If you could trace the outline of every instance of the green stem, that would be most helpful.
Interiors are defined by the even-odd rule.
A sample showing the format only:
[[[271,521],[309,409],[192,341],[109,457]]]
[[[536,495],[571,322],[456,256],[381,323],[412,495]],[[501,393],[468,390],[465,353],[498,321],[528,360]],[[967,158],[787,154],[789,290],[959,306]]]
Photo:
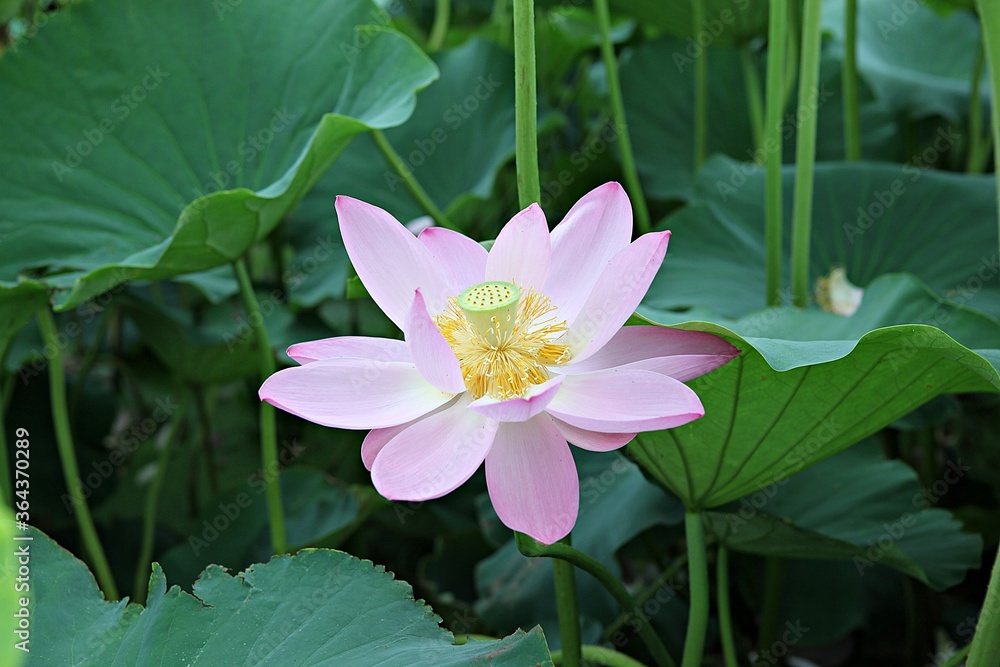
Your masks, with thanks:
[[[636,225],[640,234],[648,232],[651,228],[649,213],[639,178],[627,125],[627,119],[623,101],[616,58],[611,38],[611,24],[608,0],[593,0],[599,29],[601,33],[601,52],[606,72],[613,117],[625,183],[634,208]]]
[[[787,0],[771,0],[768,33],[768,55],[766,89],[766,138],[763,146],[766,156],[766,297],[769,306],[779,306],[781,301],[782,247],[782,115],[784,107],[784,84],[787,23],[788,15]]]
[[[516,169],[520,208],[524,208],[541,200],[537,142],[537,112],[534,13],[534,0],[513,0],[513,15],[515,74],[515,128]]]
[[[107,599],[112,600],[118,599],[118,592],[83,492],[70,426],[67,399],[65,375],[62,363],[62,352],[52,312],[47,307],[37,311],[38,323],[49,354],[49,375],[51,408],[56,440],[66,485],[86,551],[91,561],[96,578]]]
[[[856,59],[857,51],[857,0],[847,0],[845,13],[844,54],[842,77],[842,87],[844,102],[843,112],[845,153],[846,161],[857,161],[861,159],[861,137],[857,63]]]
[[[988,141],[989,137],[983,137],[983,127],[981,93],[981,82],[985,60],[985,49],[982,42],[977,52],[971,84],[970,97],[970,126],[969,130],[970,142],[967,158],[966,171],[970,173],[982,173],[985,167],[985,162],[989,152]]]
[[[1000,208],[1000,3],[987,0],[976,0],[982,28],[984,47],[989,68],[992,96],[992,131],[994,151],[995,175],[998,181],[997,195],[998,201],[998,208]]]
[[[759,149],[763,149],[764,131],[764,103],[762,97],[760,79],[749,44],[741,50],[741,58],[746,89],[749,115],[754,144]]]
[[[971,644],[961,649],[940,667],[959,667],[969,653],[971,648]]]
[[[568,562],[556,559],[552,562],[561,643],[564,657],[563,662],[567,667],[579,667],[581,663],[581,646],[578,605],[574,566]],[[561,542],[567,546],[571,546],[571,536],[567,535]]]
[[[695,170],[699,169],[707,157],[708,117],[707,107],[708,97],[707,44],[695,59],[694,84],[694,115],[695,131],[694,162]],[[704,6],[702,2],[696,0],[692,5],[692,15],[694,39],[697,40],[704,23]]]
[[[682,662],[682,667],[700,667],[702,660],[709,616],[709,581],[704,530],[701,512],[688,511],[685,515],[685,531],[687,543],[689,574],[690,602],[688,623]]]
[[[664,569],[662,573],[636,598],[633,604],[637,608],[642,608],[646,602],[659,592],[687,563],[687,552],[680,555]],[[602,633],[606,639],[611,636],[627,622],[630,612],[623,611],[613,623]]]
[[[783,563],[781,559],[776,557],[767,557],[765,561],[764,586],[761,598],[761,620],[758,638],[758,646],[762,651],[771,647],[777,636],[779,624],[780,604],[783,570]]]
[[[283,516],[279,476],[279,469],[275,416],[275,407],[265,402],[261,402],[259,415],[261,452],[272,545],[273,550],[277,555],[286,552],[286,535]],[[258,367],[262,382],[276,371],[276,364],[262,314],[244,260],[240,259],[233,263],[234,273],[239,285],[241,297],[256,338],[258,359]]]
[[[157,460],[156,472],[147,492],[143,520],[143,528],[141,545],[137,565],[133,593],[133,601],[142,602],[147,598],[150,567],[153,550],[157,508],[159,497],[166,475],[172,449],[183,421],[184,407],[183,401],[172,416],[170,427]]]
[[[793,202],[791,264],[792,293],[794,304],[802,308],[808,304],[810,295],[809,280],[809,262],[814,163],[815,159],[821,31],[821,0],[805,0],[805,9],[802,32],[802,43],[797,118],[801,119],[797,135],[796,158],[796,176]]]
[[[450,0],[436,0],[435,7],[435,16],[427,46],[429,51],[436,51],[441,49],[444,45],[449,26],[451,5]]]
[[[585,645],[581,647],[582,656],[586,661],[595,663],[609,667],[646,667],[642,663],[627,655],[602,646],[590,645]],[[554,665],[564,665],[568,664],[563,651],[558,650],[551,653],[551,658]]]
[[[550,545],[543,545],[524,534],[515,532],[515,536],[517,545],[521,553],[528,557],[547,557],[563,560],[585,571],[599,581],[616,600],[622,608],[634,616],[639,622],[639,634],[656,663],[660,667],[674,667],[675,664],[644,613],[636,604],[622,583],[596,559],[566,544],[560,542]]]
[[[432,217],[436,225],[454,230],[458,229],[437,206],[415,178],[412,170],[402,159],[389,142],[381,130],[372,130],[371,135],[377,148],[391,168],[395,171],[414,200],[425,212]]]
[[[727,667],[738,667],[738,663],[734,640],[731,610],[729,584],[729,552],[727,548],[720,546],[717,553],[717,572],[716,577],[717,599],[720,633],[725,665]]]

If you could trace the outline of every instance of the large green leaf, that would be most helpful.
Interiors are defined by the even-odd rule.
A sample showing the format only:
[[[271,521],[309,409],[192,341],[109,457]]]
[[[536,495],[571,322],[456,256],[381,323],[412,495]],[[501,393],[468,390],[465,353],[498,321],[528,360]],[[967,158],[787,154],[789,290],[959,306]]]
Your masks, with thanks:
[[[862,577],[878,563],[894,567],[940,591],[960,583],[968,569],[979,566],[982,544],[981,536],[963,533],[961,525],[945,510],[932,507],[914,470],[903,462],[885,460],[874,442],[868,441],[857,445],[790,478],[749,496],[733,506],[705,513],[706,523],[722,544],[737,551],[790,558],[850,559]],[[940,479],[949,486],[961,480],[967,471],[961,461],[948,463]]]
[[[498,640],[457,645],[427,605],[414,601],[410,586],[395,579],[382,568],[335,550],[306,550],[294,556],[283,555],[232,576],[219,566],[210,566],[194,585],[194,596],[173,587],[168,590],[162,570],[155,566],[146,606],[104,601],[85,565],[37,530],[32,545],[33,582],[37,582],[34,601],[33,632],[44,639],[33,646],[28,664],[58,667],[108,667],[114,665],[300,665],[304,666],[368,664],[436,667],[469,665],[481,661],[499,665],[551,665],[543,635],[539,629]]]
[[[514,69],[512,56],[489,41],[474,39],[459,47],[433,55],[442,77],[418,96],[416,109],[405,125],[384,132],[386,137],[430,198],[444,211],[466,197],[487,198],[491,193],[497,172],[514,154]],[[343,296],[347,272],[347,258],[341,242],[332,202],[337,195],[349,195],[384,208],[405,223],[424,214],[400,179],[379,153],[372,139],[365,135],[352,144],[339,158],[337,167],[324,177],[290,217],[291,244],[295,247],[293,300],[304,305],[314,305],[325,298]]]
[[[957,304],[969,305],[1000,317],[1000,261],[997,257],[996,188],[993,177],[949,174],[907,165],[837,163],[816,165],[810,268],[810,281],[829,273],[834,266],[844,266],[849,281],[863,286],[886,272],[908,272],[918,276],[937,292]],[[644,303],[655,308],[668,309],[702,306],[734,318],[765,306],[764,169],[716,156],[698,175],[695,202],[662,223],[674,231],[667,258]],[[785,248],[789,247],[793,170],[784,171]]]
[[[974,65],[981,38],[979,23],[971,12],[958,11],[942,16],[923,2],[916,0],[901,0],[897,2],[858,2],[857,49],[858,71],[879,97],[896,109],[918,116],[940,115],[955,122],[967,117]],[[823,2],[824,28],[842,39],[844,28],[844,0]],[[983,93],[989,94],[983,78]]]
[[[779,481],[850,446],[942,393],[1000,391],[999,323],[983,315],[940,301],[910,276],[888,276],[871,284],[858,311],[850,318],[819,311],[782,308],[759,312],[723,326],[704,322],[684,322],[679,328],[722,334],[744,353],[722,368],[690,383],[705,405],[706,416],[687,425],[666,431],[642,434],[628,447],[643,466],[694,509],[715,507]],[[660,322],[677,323],[681,316],[641,307],[640,312]],[[926,322],[944,327],[952,336],[930,325],[910,323]]]
[[[407,38],[383,29],[358,30],[359,25],[380,23],[383,15],[368,0],[312,1],[291,8],[275,0],[205,3],[110,0],[75,5],[55,14],[37,36],[0,58],[0,120],[9,130],[0,141],[0,237],[0,280],[11,281],[24,272],[43,272],[48,283],[64,289],[57,297],[60,308],[68,308],[130,279],[171,277],[231,262],[272,229],[317,180],[355,135],[368,129],[398,125],[411,114],[417,90],[436,78],[436,68]]]

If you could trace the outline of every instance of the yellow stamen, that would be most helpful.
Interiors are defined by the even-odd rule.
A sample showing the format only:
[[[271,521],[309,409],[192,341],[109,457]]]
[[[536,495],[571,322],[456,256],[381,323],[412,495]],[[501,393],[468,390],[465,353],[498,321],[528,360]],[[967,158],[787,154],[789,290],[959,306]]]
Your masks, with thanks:
[[[531,386],[543,383],[551,377],[548,367],[566,363],[570,356],[568,345],[560,341],[567,330],[566,322],[558,320],[553,314],[556,309],[548,298],[531,290],[522,295],[521,290],[511,283],[493,282],[476,285],[450,300],[447,309],[436,317],[436,324],[458,358],[466,387],[475,399],[487,396],[502,400],[523,396]]]

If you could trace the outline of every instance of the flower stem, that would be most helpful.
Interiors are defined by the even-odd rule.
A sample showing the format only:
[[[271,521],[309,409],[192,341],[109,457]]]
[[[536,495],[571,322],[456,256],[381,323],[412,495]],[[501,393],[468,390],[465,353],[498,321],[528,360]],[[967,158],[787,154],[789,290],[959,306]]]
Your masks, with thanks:
[[[985,49],[982,42],[978,50],[972,77],[970,93],[969,132],[970,141],[967,158],[966,171],[970,173],[982,173],[989,153],[989,135],[983,136],[983,125],[981,95],[981,82],[985,60]]]
[[[689,616],[682,663],[682,667],[699,667],[702,661],[709,614],[709,581],[704,530],[701,513],[688,511],[685,515],[685,531],[687,543],[689,575],[690,599]]]
[[[675,667],[674,662],[650,624],[648,619],[619,580],[597,560],[565,543],[560,542],[550,545],[543,545],[524,534],[515,532],[516,543],[521,553],[529,557],[547,557],[563,560],[587,572],[601,583],[616,600],[622,608],[633,615],[639,622],[639,634],[656,663],[660,667]]]
[[[561,642],[564,659],[562,663],[568,667],[579,667],[582,661],[581,656],[581,646],[578,605],[574,566],[570,563],[562,560],[554,559],[552,563]],[[571,546],[571,538],[569,535],[561,541],[567,546]]]
[[[729,584],[729,552],[726,547],[720,546],[717,552],[716,575],[717,601],[721,642],[726,667],[738,667],[738,663],[734,641],[731,610]]]
[[[810,294],[809,283],[809,261],[814,167],[816,142],[818,82],[820,58],[821,28],[821,0],[805,0],[805,9],[803,21],[797,117],[801,119],[797,134],[796,157],[796,175],[793,205],[791,262],[792,293],[794,304],[802,308],[808,304]]]
[[[768,55],[766,89],[766,136],[763,147],[766,155],[766,295],[768,306],[780,306],[781,298],[782,250],[782,114],[784,106],[784,84],[787,24],[788,17],[787,0],[771,0],[768,35]]]
[[[534,9],[534,0],[513,0],[513,17],[515,72],[515,154],[519,202],[522,209],[541,200],[537,144],[537,114]]]
[[[619,79],[617,62],[611,38],[611,24],[608,0],[594,0],[595,12],[601,36],[601,52],[606,72],[612,112],[625,185],[631,197],[636,217],[636,226],[640,234],[650,231],[651,226],[649,214],[634,158]]]
[[[261,452],[273,553],[280,554],[286,552],[286,535],[283,516],[279,477],[280,468],[278,458],[275,413],[275,407],[265,402],[261,402],[259,417]],[[243,259],[233,262],[234,273],[240,288],[240,293],[256,338],[258,359],[258,367],[262,381],[274,373],[277,368],[258,301],[254,293],[250,277]]]
[[[984,47],[989,68],[992,96],[992,132],[994,149],[995,171],[996,177],[1000,186],[1000,106],[997,102],[1000,97],[1000,3],[988,0],[977,0],[977,7],[982,27]],[[1000,207],[1000,187],[997,189],[998,205]]]
[[[780,598],[783,574],[783,561],[779,558],[771,556],[765,559],[764,585],[761,604],[761,619],[758,637],[758,646],[762,651],[768,649],[776,639],[779,623],[779,612]]]
[[[449,26],[451,5],[449,0],[436,0],[435,7],[435,17],[427,44],[428,50],[433,51],[439,50],[443,47]]]
[[[708,116],[707,108],[708,96],[707,44],[695,59],[694,108],[694,130],[695,134],[694,161],[695,170],[699,169],[705,161],[707,154]],[[704,7],[703,2],[695,0],[692,4],[692,18],[694,39],[696,40],[704,22]]]
[[[762,97],[760,79],[753,57],[750,46],[746,45],[741,50],[741,59],[747,96],[747,103],[754,144],[758,149],[762,149],[764,136],[764,103]]]
[[[391,168],[395,171],[414,200],[425,212],[433,218],[436,225],[454,230],[458,230],[457,226],[441,211],[414,177],[412,171],[391,145],[381,130],[372,130],[371,135],[377,148]]]
[[[847,0],[845,13],[844,54],[842,77],[842,88],[844,101],[843,114],[845,150],[845,158],[849,161],[857,161],[861,159],[861,136],[857,65],[856,57],[857,49],[857,0]]]
[[[160,493],[166,474],[170,459],[171,451],[183,421],[184,405],[182,401],[174,413],[162,448],[159,453],[155,475],[147,491],[143,520],[143,528],[140,554],[138,559],[133,590],[133,600],[137,602],[144,602],[147,596],[150,567],[153,549],[157,507]]]
[[[611,667],[646,667],[642,663],[627,655],[602,646],[590,645],[585,645],[581,647],[582,657],[589,663],[595,663]],[[552,662],[556,665],[564,665],[568,664],[563,651],[559,650],[551,652]]]
[[[663,588],[687,563],[687,554],[686,551],[673,560],[663,571],[640,595],[636,597],[633,604],[636,608],[640,608]],[[603,633],[603,638],[609,638],[629,620],[630,611],[625,610],[618,617]]]
[[[57,445],[68,492],[83,541],[97,580],[107,599],[118,600],[118,592],[83,492],[71,431],[68,411],[65,376],[62,361],[62,349],[51,310],[46,307],[39,310],[37,314],[39,325],[47,350],[51,350],[48,366],[49,372],[51,408]]]

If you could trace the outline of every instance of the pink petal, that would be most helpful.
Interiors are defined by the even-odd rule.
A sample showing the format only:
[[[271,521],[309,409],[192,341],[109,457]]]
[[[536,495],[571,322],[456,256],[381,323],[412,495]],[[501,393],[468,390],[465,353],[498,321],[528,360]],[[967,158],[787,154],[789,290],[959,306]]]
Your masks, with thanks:
[[[641,432],[676,427],[703,416],[704,410],[698,397],[690,388],[673,378],[648,371],[613,369],[566,377],[559,392],[546,409],[549,414],[578,428],[605,433]]]
[[[447,295],[445,281],[430,252],[407,229],[384,210],[355,199],[341,195],[336,198],[336,207],[345,248],[358,275],[372,298],[392,321],[402,329],[416,290],[421,288],[431,312],[438,313],[444,309]]]
[[[470,238],[449,229],[437,227],[430,227],[421,232],[418,239],[430,252],[433,259],[443,274],[449,295],[457,295],[471,286],[485,281],[485,271],[488,253],[484,247]]]
[[[346,357],[351,358],[372,359],[382,361],[395,361],[412,362],[408,347],[404,341],[383,338],[356,336],[341,336],[293,344],[286,351],[287,355],[300,364],[305,364],[320,360]]]
[[[576,318],[610,259],[628,246],[632,236],[632,209],[626,193],[618,183],[610,182],[594,189],[579,200],[551,233],[552,256],[550,269],[543,291],[559,308],[561,317],[571,322]]]
[[[366,469],[370,471],[378,454],[395,436],[416,423],[448,408],[452,404],[445,404],[422,416],[408,422],[395,426],[373,429],[366,435],[361,447],[361,456]]]
[[[541,291],[549,270],[551,249],[548,226],[541,208],[537,204],[533,204],[517,214],[506,224],[497,237],[489,253],[486,268],[486,281],[506,281],[515,283],[523,290],[531,289]]]
[[[602,347],[581,362],[573,362],[561,368],[561,373],[574,374],[618,367],[652,371],[670,376],[682,381],[688,381],[723,365],[740,354],[739,350],[720,337],[707,333],[686,331],[654,326],[629,326],[621,329]]]
[[[468,399],[463,397],[447,409],[419,421],[392,438],[380,451],[372,466],[372,480],[379,493],[391,500],[421,501],[443,496],[467,481],[482,463],[494,440],[498,422],[483,417],[468,409]]]
[[[646,233],[611,259],[576,319],[571,322],[568,337],[573,358],[579,363],[597,351],[614,336],[632,314],[642,299],[664,259],[670,232]]]
[[[429,315],[421,292],[417,289],[406,323],[406,338],[416,367],[429,382],[440,390],[454,394],[466,391],[464,381],[457,357]]]
[[[541,416],[526,422],[501,424],[492,447],[486,459],[486,476],[490,498],[502,522],[513,530],[525,533],[543,544],[551,544],[566,536],[574,527],[579,507],[579,480],[574,460],[564,437],[548,418]]]
[[[604,452],[616,450],[627,444],[635,437],[636,433],[602,433],[579,428],[571,425],[550,415],[550,418],[565,438],[572,444],[585,450]]]
[[[428,383],[412,363],[379,361],[370,359],[343,358],[317,361],[304,365],[281,370],[267,378],[259,390],[260,398],[285,411],[321,425],[349,429],[367,429],[394,426],[414,419],[429,412],[451,399],[452,395],[441,391]]]
[[[543,411],[556,394],[562,382],[562,375],[556,375],[544,383],[531,387],[524,397],[503,400],[499,400],[486,396],[480,398],[470,403],[470,408],[482,415],[503,422],[520,422],[527,421]]]

